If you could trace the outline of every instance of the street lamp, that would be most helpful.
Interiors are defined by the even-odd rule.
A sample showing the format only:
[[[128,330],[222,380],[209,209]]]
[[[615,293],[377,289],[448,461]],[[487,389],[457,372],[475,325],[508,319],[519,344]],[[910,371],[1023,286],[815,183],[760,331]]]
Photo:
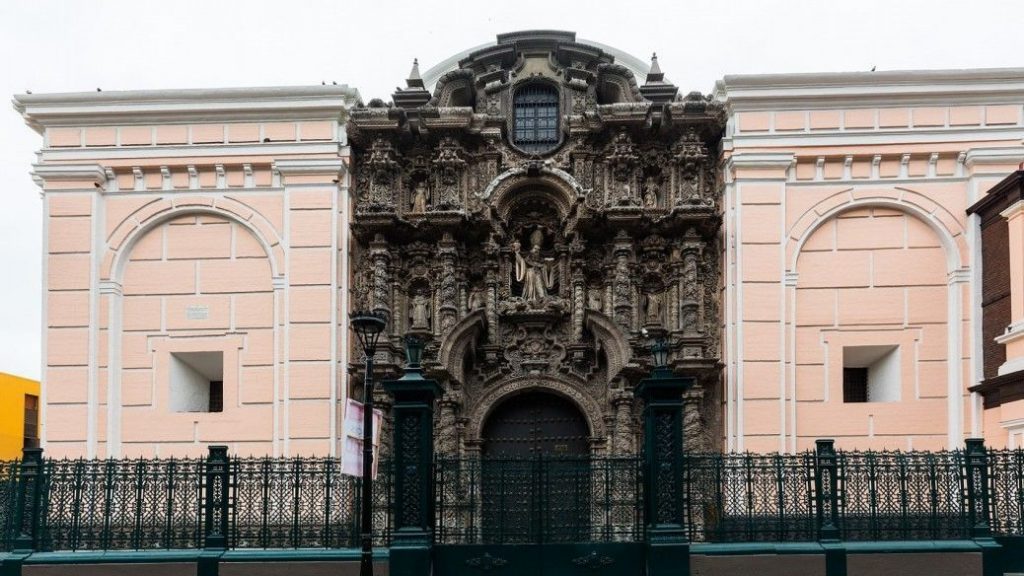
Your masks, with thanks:
[[[365,359],[363,397],[363,447],[361,505],[361,551],[360,576],[373,576],[372,537],[372,504],[373,422],[373,364],[377,343],[387,324],[387,315],[381,311],[371,312],[356,312],[351,316],[350,324],[363,349]]]

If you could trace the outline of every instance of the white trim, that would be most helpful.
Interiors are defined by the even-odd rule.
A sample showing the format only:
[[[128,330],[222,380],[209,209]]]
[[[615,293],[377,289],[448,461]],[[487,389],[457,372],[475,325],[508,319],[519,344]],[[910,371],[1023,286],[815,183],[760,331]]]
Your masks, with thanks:
[[[101,194],[96,190],[91,195],[91,245],[89,276],[89,316],[87,369],[88,373],[87,400],[88,404],[86,454],[88,458],[98,457],[99,375],[98,359],[99,339],[99,310],[100,306],[99,283],[101,261],[98,256],[104,252],[105,245],[104,220],[102,213],[105,209]],[[105,454],[110,455],[109,443]],[[108,385],[108,403],[110,393]]]
[[[754,147],[815,147],[838,146],[858,146],[918,143],[948,143],[990,141],[997,139],[1009,142],[1018,141],[1024,138],[1024,129],[1014,125],[984,127],[956,127],[937,129],[871,129],[805,133],[797,132],[791,133],[753,132],[736,134],[729,139],[729,143],[733,148]]]
[[[1004,103],[1018,103],[1024,100],[1024,68],[1000,68],[996,69],[941,70],[743,75],[727,75],[715,85],[715,97],[726,104],[731,114],[738,111],[769,111],[833,109],[839,107],[861,108],[874,107],[983,104]]]
[[[337,155],[342,145],[334,141],[310,141],[308,142],[285,142],[226,144],[164,145],[131,147],[127,146],[115,147],[88,147],[49,148],[41,151],[40,160],[47,164],[60,162],[90,160],[97,161],[148,159],[159,159],[164,162],[169,158],[223,157],[228,156],[247,157],[266,156],[269,163],[273,157],[302,154],[314,155],[327,154]],[[190,164],[196,164],[189,159]]]
[[[744,427],[744,378],[743,329],[745,324],[743,318],[743,302],[742,229],[742,187],[740,182],[735,182],[734,187],[734,198],[735,230],[734,237],[735,267],[736,271],[735,282],[736,292],[735,309],[735,348],[736,352],[735,359],[736,363],[735,378],[736,383],[735,402],[736,409],[735,428],[736,439],[734,449],[738,452],[743,452],[745,448]]]
[[[968,233],[966,239],[969,248],[972,277],[970,281],[970,320],[971,342],[970,372],[972,376],[971,385],[978,384],[984,379],[983,353],[982,298],[983,271],[982,248],[980,237],[980,215],[971,213],[967,218]],[[983,419],[981,397],[977,392],[970,392],[971,428],[971,437],[982,437]],[[974,203],[976,196],[976,182],[972,180],[969,184],[970,205]]]
[[[999,213],[999,215],[1008,220],[1024,212],[1024,200],[1018,200]]]
[[[345,85],[325,86],[122,91],[16,95],[13,100],[14,107],[31,127],[41,133],[50,126],[89,126],[111,124],[127,125],[157,123],[256,121],[280,121],[333,118],[343,120],[349,108],[360,99],[358,91]]]
[[[1005,329],[1003,334],[996,336],[993,340],[998,343],[1004,345],[1018,340],[1024,337],[1024,320],[1012,323]]]
[[[981,148],[972,148],[967,151],[965,158],[965,166],[970,167],[975,165],[994,164],[1020,164],[1024,159],[1024,147],[1018,145],[1014,146]],[[994,130],[994,128],[989,128],[985,130]],[[1019,140],[1023,136],[1018,136]]]
[[[40,297],[41,301],[40,330],[41,343],[40,348],[40,412],[39,416],[40,428],[39,434],[41,447],[46,450],[48,442],[47,438],[48,432],[48,389],[49,385],[48,372],[48,338],[49,334],[48,319],[48,306],[49,232],[50,216],[48,195],[41,191],[42,201],[42,211],[41,268]]]
[[[277,160],[272,163],[272,168],[277,170],[281,175],[341,175],[345,170],[345,161],[339,158],[329,158],[327,159],[295,159]],[[322,187],[322,183],[316,185]],[[289,184],[288,188],[293,187]]]
[[[108,297],[107,340],[108,345],[107,359],[107,457],[122,457],[122,392],[121,388],[122,376],[121,362],[123,314],[123,289],[121,283],[115,280],[100,280],[99,285],[100,298]],[[161,306],[165,301],[161,299]]]
[[[723,241],[725,245],[725,253],[723,265],[725,276],[725,300],[723,308],[724,324],[724,337],[726,357],[725,375],[726,403],[726,449],[730,452],[735,451],[736,433],[735,429],[736,417],[736,405],[735,388],[736,380],[735,303],[734,299],[736,290],[735,259],[735,184],[727,174],[727,182],[724,188],[723,204],[725,211]]]
[[[350,253],[349,238],[350,228],[349,213],[351,204],[350,197],[351,175],[347,172],[342,176],[339,194],[343,202],[341,215],[339,219],[340,249],[340,257],[341,261],[339,285],[344,287],[340,292],[340,306],[339,304],[341,327],[339,334],[341,355],[339,368],[341,376],[339,402],[344,406],[347,402],[349,386],[349,375],[348,368],[350,347],[349,346],[349,261]],[[338,433],[335,442],[339,445],[335,448],[340,455],[343,435]]]
[[[331,457],[337,457],[337,433],[338,379],[338,347],[337,343],[338,329],[338,319],[337,304],[339,285],[338,268],[339,251],[338,240],[338,231],[339,219],[338,215],[340,187],[339,183],[335,184],[331,192],[331,261],[330,266],[331,272],[330,287],[331,291],[330,302],[331,307],[330,314],[330,350],[331,366],[329,372],[329,445],[328,450]]]

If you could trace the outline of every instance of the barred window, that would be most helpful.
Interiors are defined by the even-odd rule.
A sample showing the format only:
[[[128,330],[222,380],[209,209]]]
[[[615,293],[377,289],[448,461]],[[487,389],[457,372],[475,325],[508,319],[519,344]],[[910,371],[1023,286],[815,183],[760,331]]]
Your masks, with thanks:
[[[559,115],[558,94],[554,88],[543,84],[530,84],[517,91],[514,98],[514,144],[526,152],[543,153],[551,150],[558,144]]]

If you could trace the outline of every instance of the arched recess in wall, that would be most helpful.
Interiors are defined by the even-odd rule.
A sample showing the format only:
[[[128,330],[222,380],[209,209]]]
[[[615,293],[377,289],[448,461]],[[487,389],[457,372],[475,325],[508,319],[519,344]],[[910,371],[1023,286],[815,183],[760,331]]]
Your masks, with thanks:
[[[790,232],[787,251],[791,289],[787,296],[790,349],[788,353],[786,429],[791,450],[811,446],[815,437],[846,436],[839,445],[862,448],[934,449],[958,445],[962,427],[962,371],[964,307],[960,278],[967,252],[962,226],[952,215],[914,191],[897,189],[854,198],[850,191],[841,192],[809,209]],[[872,376],[859,392],[855,377],[859,371]],[[844,368],[853,369],[844,390]]]
[[[270,453],[277,436],[276,370],[278,297],[274,290],[277,269],[275,246],[257,226],[229,211],[211,206],[181,206],[162,211],[141,222],[120,242],[120,249],[111,261],[108,308],[108,435],[114,449],[125,455],[138,455],[142,445],[161,441],[162,455],[187,452],[187,442],[215,442],[226,426],[254,429],[236,436],[250,440],[250,451]],[[204,407],[184,406],[168,386],[179,362],[191,363],[209,382],[222,381],[222,412],[215,412],[209,399]],[[188,439],[178,437],[181,430],[188,430]]]

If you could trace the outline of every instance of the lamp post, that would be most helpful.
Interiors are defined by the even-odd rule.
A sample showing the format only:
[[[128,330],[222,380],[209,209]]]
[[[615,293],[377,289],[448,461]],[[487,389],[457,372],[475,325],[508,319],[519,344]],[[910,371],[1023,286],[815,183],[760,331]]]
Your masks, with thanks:
[[[363,451],[361,495],[360,499],[361,519],[361,547],[360,576],[373,576],[372,529],[372,514],[373,414],[373,365],[377,342],[387,323],[387,315],[377,310],[372,312],[356,312],[351,316],[350,324],[363,349],[365,359],[363,397]]]
[[[389,560],[389,571],[392,576],[418,576],[430,574],[432,537],[434,522],[434,505],[431,487],[433,456],[433,407],[442,390],[436,381],[424,377],[421,361],[425,341],[414,335],[408,335],[405,340],[406,348],[406,366],[400,379],[382,382],[383,389],[393,394],[394,402],[392,409],[392,438],[394,505],[394,527]]]
[[[683,394],[694,385],[694,378],[675,375],[668,365],[670,346],[662,337],[650,347],[654,366],[651,376],[639,381],[634,394],[644,402],[644,437],[645,523],[647,527],[647,575],[662,576],[670,574],[689,574],[688,570],[680,571],[680,567],[689,567],[689,550],[685,522],[685,503],[680,488],[683,484],[684,473],[683,418]]]

